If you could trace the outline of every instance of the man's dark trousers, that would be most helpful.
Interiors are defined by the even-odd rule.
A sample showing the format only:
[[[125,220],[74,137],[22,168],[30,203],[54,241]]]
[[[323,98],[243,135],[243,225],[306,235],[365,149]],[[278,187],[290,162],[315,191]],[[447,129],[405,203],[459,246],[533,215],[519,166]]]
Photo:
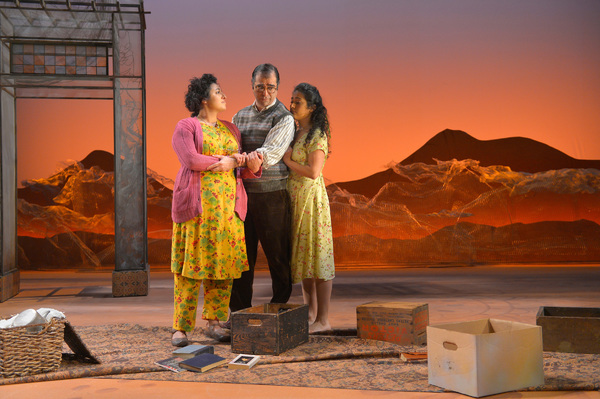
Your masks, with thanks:
[[[291,245],[290,241],[291,229],[290,198],[286,189],[272,192],[256,193],[248,193],[248,210],[245,222],[245,236],[249,266],[249,270],[244,272],[239,279],[234,279],[230,304],[231,311],[235,312],[252,306],[254,271],[256,262],[259,240],[266,256],[272,281],[273,296],[270,303],[287,303],[291,295],[292,289],[292,283],[290,265]]]

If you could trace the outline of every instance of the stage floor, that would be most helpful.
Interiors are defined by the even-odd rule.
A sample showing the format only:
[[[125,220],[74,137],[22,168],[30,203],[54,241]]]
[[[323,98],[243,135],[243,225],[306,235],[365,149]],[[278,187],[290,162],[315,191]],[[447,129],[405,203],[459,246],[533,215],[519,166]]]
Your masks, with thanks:
[[[344,270],[337,272],[333,287],[330,321],[334,328],[356,328],[356,306],[372,301],[404,301],[429,303],[430,324],[480,319],[489,317],[535,324],[535,316],[540,306],[600,307],[600,264],[586,265],[553,265],[446,267]],[[112,298],[112,271],[51,271],[21,272],[21,293],[0,305],[0,315],[5,316],[30,308],[50,307],[64,312],[73,327],[117,323],[137,323],[143,325],[171,326],[173,306],[172,302],[173,282],[172,274],[164,267],[153,267],[150,272],[150,295],[143,297]],[[404,393],[220,384],[113,380],[88,378],[0,387],[2,399],[38,397],[42,391],[45,398],[105,398],[164,397],[176,391],[178,395],[197,397],[207,395],[225,398],[240,396],[247,398],[312,398],[321,397],[350,399],[355,398],[429,398],[440,399],[464,397],[458,394]],[[558,396],[572,398],[600,398],[600,392],[520,392],[495,395],[504,398],[545,398]],[[254,305],[270,301],[270,280],[268,272],[261,271],[256,273]],[[296,285],[289,303],[302,303],[300,286]]]

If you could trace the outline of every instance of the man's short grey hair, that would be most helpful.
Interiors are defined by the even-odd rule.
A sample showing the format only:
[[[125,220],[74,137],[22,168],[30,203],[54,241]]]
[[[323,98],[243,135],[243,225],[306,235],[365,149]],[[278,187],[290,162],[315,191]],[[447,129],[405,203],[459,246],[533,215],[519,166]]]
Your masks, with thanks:
[[[274,65],[267,63],[258,65],[253,71],[252,74],[252,84],[254,84],[256,78],[259,74],[263,74],[268,75],[271,73],[274,73],[276,77],[277,83],[277,85],[279,85],[280,79],[279,73],[277,69]]]

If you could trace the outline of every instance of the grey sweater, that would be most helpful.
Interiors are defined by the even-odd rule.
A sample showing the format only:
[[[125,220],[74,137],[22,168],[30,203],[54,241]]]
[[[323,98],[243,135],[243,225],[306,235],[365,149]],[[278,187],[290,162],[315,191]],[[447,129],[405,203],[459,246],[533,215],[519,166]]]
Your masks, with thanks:
[[[273,106],[259,112],[251,105],[242,109],[234,116],[233,121],[235,125],[239,128],[242,138],[242,147],[245,152],[249,153],[259,148],[263,145],[270,130],[283,118],[291,114],[278,99]],[[246,191],[251,193],[276,191],[286,189],[287,178],[289,173],[289,170],[282,160],[281,160],[267,169],[263,169],[262,177],[257,179],[243,179]]]

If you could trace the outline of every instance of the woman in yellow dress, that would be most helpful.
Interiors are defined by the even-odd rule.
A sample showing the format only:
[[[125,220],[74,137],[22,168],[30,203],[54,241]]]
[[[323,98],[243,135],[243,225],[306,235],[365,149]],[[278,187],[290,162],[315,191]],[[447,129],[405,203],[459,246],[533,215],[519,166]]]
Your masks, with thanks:
[[[233,279],[239,278],[242,272],[248,268],[243,221],[246,215],[247,199],[241,178],[259,177],[262,160],[258,153],[241,153],[241,134],[234,124],[217,118],[218,113],[226,109],[226,97],[213,75],[205,74],[200,78],[192,78],[185,99],[186,108],[192,113],[191,117],[179,121],[173,134],[172,145],[181,165],[175,181],[172,204],[173,234],[172,241],[171,270],[174,274],[174,311],[172,345],[183,346],[188,344],[186,333],[194,330],[200,287],[204,287],[204,299],[202,318],[208,321],[207,335],[219,341],[226,341],[230,338],[228,332],[222,328],[219,322],[227,320]]]
[[[335,274],[334,267],[332,229],[329,202],[323,177],[322,170],[329,153],[330,129],[326,110],[319,92],[316,87],[306,83],[302,83],[294,88],[290,108],[297,125],[292,148],[288,149],[283,159],[290,170],[287,187],[289,192],[292,206],[292,247],[291,266],[293,283],[302,282],[304,302],[309,305],[309,331],[314,332],[331,330],[328,318],[333,279]]]

